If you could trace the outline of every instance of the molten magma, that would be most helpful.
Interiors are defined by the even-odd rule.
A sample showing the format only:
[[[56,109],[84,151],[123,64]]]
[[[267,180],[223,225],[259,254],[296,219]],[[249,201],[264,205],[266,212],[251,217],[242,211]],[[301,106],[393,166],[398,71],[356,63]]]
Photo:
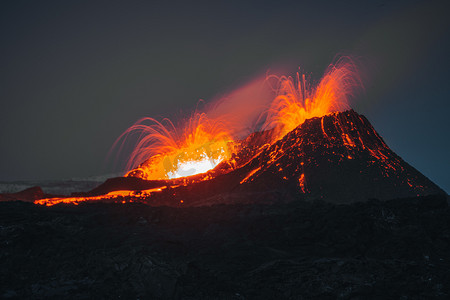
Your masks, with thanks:
[[[189,176],[206,172],[216,166],[222,161],[231,157],[230,143],[233,141],[224,121],[217,119],[209,119],[205,113],[194,113],[179,131],[167,118],[161,123],[151,118],[142,119],[128,129],[119,139],[125,137],[129,134],[139,132],[140,138],[128,161],[128,169],[135,168],[128,172],[126,176],[138,177],[148,180],[161,180]]]
[[[358,75],[356,67],[352,61],[348,58],[342,58],[335,64],[329,66],[318,85],[314,86],[309,79],[303,74],[298,73],[295,81],[292,77],[280,76],[282,77],[271,76],[267,79],[278,79],[278,86],[275,90],[277,96],[274,99],[267,113],[267,117],[264,126],[266,129],[275,128],[275,138],[279,139],[292,130],[301,124],[307,119],[324,116],[330,113],[349,109],[348,101],[357,87],[361,86],[361,82]]]
[[[269,84],[272,79],[277,79],[277,85],[269,99],[273,99],[268,106],[264,106],[266,94],[259,84],[246,92],[226,98],[207,114],[196,112],[183,124],[177,127],[167,119],[159,122],[151,118],[143,118],[132,126],[120,136],[118,140],[124,140],[130,134],[139,134],[139,139],[128,161],[127,169],[131,170],[125,175],[150,180],[163,180],[189,176],[206,172],[214,168],[221,162],[231,158],[234,143],[232,138],[247,125],[252,116],[265,112],[261,115],[265,117],[263,129],[273,129],[273,140],[277,140],[310,118],[323,116],[333,112],[349,109],[348,100],[360,82],[354,63],[349,58],[345,57],[338,60],[336,64],[329,66],[321,80],[316,86],[305,75],[297,73],[296,78],[281,76],[269,76],[265,82]],[[250,101],[252,114],[248,109],[242,109],[246,101]],[[237,119],[244,124],[236,124]],[[259,100],[262,105],[257,105]]]
[[[122,200],[122,204],[126,201],[122,199],[127,199],[131,202],[133,202],[132,198],[143,197],[148,197],[157,192],[160,192],[167,187],[162,187],[145,190],[135,191],[123,190],[113,191],[108,193],[104,195],[97,196],[75,197],[65,197],[47,198],[36,200],[35,199],[34,204],[38,204],[42,205],[51,206],[62,203],[70,203],[76,205],[82,202],[93,201],[105,200],[116,201]]]

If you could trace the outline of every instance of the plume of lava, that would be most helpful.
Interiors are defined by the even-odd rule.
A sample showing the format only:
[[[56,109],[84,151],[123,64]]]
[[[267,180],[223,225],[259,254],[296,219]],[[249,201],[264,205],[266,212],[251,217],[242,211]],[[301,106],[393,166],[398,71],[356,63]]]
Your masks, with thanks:
[[[307,119],[315,117],[320,117],[330,113],[349,109],[349,105],[348,100],[353,94],[356,88],[362,86],[356,67],[352,60],[347,57],[342,57],[334,64],[329,65],[320,82],[315,87],[312,83],[309,77],[298,73],[295,79],[291,77],[270,75],[267,79],[268,81],[276,79],[277,84],[275,90],[276,96],[266,113],[266,118],[263,127],[265,129],[275,128],[275,139],[279,139],[292,130],[301,124]]]
[[[121,135],[116,142],[125,141],[129,134],[139,133],[140,137],[127,163],[127,167],[130,171],[125,175],[150,180],[161,180],[189,176],[206,172],[231,156],[232,138],[225,121],[221,119],[209,119],[205,113],[195,112],[182,126],[177,128],[170,120],[166,119],[160,122],[152,118],[144,118],[138,121]]]
[[[355,65],[349,57],[344,57],[329,66],[321,80],[317,85],[313,85],[310,79],[303,74],[297,73],[296,78],[272,75],[261,81],[257,80],[217,102],[214,108],[205,113],[195,112],[183,125],[176,127],[168,118],[160,122],[152,118],[144,118],[138,121],[121,135],[118,140],[125,141],[129,134],[139,133],[139,139],[129,158],[127,166],[128,172],[126,176],[131,176],[149,180],[163,180],[189,176],[206,172],[214,168],[221,162],[230,159],[233,152],[234,138],[237,132],[249,126],[248,122],[252,122],[252,115],[261,114],[260,120],[264,120],[263,129],[274,129],[272,139],[277,140],[310,118],[323,116],[330,113],[349,109],[348,100],[353,94],[355,87],[360,86],[360,81]],[[276,87],[269,91],[266,86],[276,79]]]
[[[314,85],[306,75],[297,73],[296,78],[272,75],[261,80],[257,80],[237,90],[216,102],[215,106],[203,112],[196,111],[186,120],[176,126],[168,119],[164,119],[160,122],[152,118],[142,118],[125,131],[116,141],[113,148],[121,143],[120,151],[130,135],[138,135],[138,139],[127,163],[128,172],[125,176],[137,177],[146,180],[165,180],[205,173],[214,168],[222,162],[228,162],[227,167],[217,173],[212,172],[200,177],[191,177],[192,181],[181,180],[182,185],[199,180],[211,179],[216,174],[229,171],[237,167],[245,165],[260,153],[260,149],[281,138],[286,134],[309,119],[348,109],[349,105],[348,101],[357,87],[361,85],[356,66],[350,58],[344,57],[328,67],[318,84]],[[131,198],[148,197],[153,194],[161,192],[163,188],[178,186],[179,182],[162,182],[159,187],[134,193],[133,191],[116,191],[103,195],[43,199],[34,203],[50,205],[62,202],[75,203],[94,200]],[[261,145],[250,137],[249,141],[256,144],[246,144],[246,140],[239,140],[238,134],[254,132],[260,123],[267,134],[260,135],[263,140]],[[239,182],[242,184],[259,171],[262,167],[258,166]],[[301,190],[306,193],[305,176],[303,173],[298,179]],[[270,82],[276,80],[276,88],[270,89]],[[346,136],[351,145],[351,140]],[[235,164],[238,158],[239,164]]]

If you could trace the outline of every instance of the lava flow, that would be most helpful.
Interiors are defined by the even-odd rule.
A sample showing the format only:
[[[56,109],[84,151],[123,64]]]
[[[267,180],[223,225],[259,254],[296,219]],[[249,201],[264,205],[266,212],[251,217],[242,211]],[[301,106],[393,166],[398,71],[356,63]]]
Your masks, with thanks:
[[[62,203],[70,203],[76,205],[82,202],[88,201],[103,200],[107,199],[116,202],[120,202],[125,203],[125,199],[135,198],[148,197],[157,192],[160,192],[167,187],[163,187],[157,188],[135,191],[127,190],[123,190],[113,191],[108,193],[104,195],[96,196],[74,197],[63,197],[45,198],[34,201],[35,204],[39,204],[43,205],[50,206]],[[128,200],[129,202],[133,202],[133,200]]]

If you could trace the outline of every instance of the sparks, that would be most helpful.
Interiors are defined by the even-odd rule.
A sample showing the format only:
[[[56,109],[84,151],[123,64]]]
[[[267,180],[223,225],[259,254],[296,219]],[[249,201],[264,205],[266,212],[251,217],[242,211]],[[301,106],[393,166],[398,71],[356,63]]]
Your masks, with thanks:
[[[292,77],[280,76],[282,77],[271,76],[267,79],[276,79],[279,87],[275,90],[276,96],[267,112],[267,116],[264,127],[268,129],[272,128],[276,128],[276,140],[284,136],[284,135],[303,123],[306,119],[323,116],[327,114],[344,110],[349,109],[348,99],[353,95],[355,88],[361,86],[361,82],[359,78],[355,64],[347,57],[338,60],[336,64],[331,64],[326,71],[318,85],[314,87],[309,79],[303,74],[297,73],[295,81]]]
[[[231,148],[230,144],[233,140],[224,120],[218,119],[212,120],[204,113],[195,112],[183,126],[177,128],[170,120],[164,119],[162,123],[152,118],[145,118],[140,120],[128,129],[121,135],[116,143],[127,138],[129,134],[140,133],[140,138],[128,161],[128,171],[126,175],[149,180],[158,180],[171,179],[203,173],[214,168],[222,161],[231,157]]]
[[[220,163],[231,159],[233,151],[234,139],[232,133],[236,131],[236,124],[230,124],[231,116],[241,110],[242,105],[233,104],[233,112],[226,117],[212,113],[215,118],[210,118],[206,113],[196,112],[185,122],[176,127],[168,118],[160,122],[152,118],[144,118],[138,121],[121,135],[118,140],[122,140],[122,144],[130,134],[140,134],[139,140],[129,158],[127,167],[128,171],[125,176],[131,176],[149,180],[165,180],[201,174],[213,169]],[[349,108],[348,99],[360,83],[355,66],[350,58],[341,58],[337,63],[329,66],[318,85],[313,86],[310,80],[303,74],[297,73],[296,79],[284,76],[279,77],[272,75],[265,80],[267,84],[273,79],[277,79],[278,87],[273,90],[273,100],[262,115],[265,116],[263,129],[274,129],[273,140],[279,139],[309,118],[318,117]],[[252,107],[264,110],[259,106],[255,105]],[[225,106],[230,110],[222,101],[221,108]],[[248,99],[252,98],[246,93]]]

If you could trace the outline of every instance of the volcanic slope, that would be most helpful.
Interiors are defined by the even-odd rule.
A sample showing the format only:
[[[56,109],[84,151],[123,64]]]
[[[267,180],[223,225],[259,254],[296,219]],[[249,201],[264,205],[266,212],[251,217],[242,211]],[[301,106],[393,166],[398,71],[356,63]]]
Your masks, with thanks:
[[[265,149],[237,172],[248,174],[242,180],[241,188],[248,190],[277,189],[283,187],[303,195],[307,198],[321,198],[339,203],[346,203],[374,198],[382,200],[405,197],[434,194],[445,194],[445,192],[414,168],[407,163],[390,149],[365,117],[352,110],[339,113],[335,113],[318,118],[309,119],[269,147]]]

